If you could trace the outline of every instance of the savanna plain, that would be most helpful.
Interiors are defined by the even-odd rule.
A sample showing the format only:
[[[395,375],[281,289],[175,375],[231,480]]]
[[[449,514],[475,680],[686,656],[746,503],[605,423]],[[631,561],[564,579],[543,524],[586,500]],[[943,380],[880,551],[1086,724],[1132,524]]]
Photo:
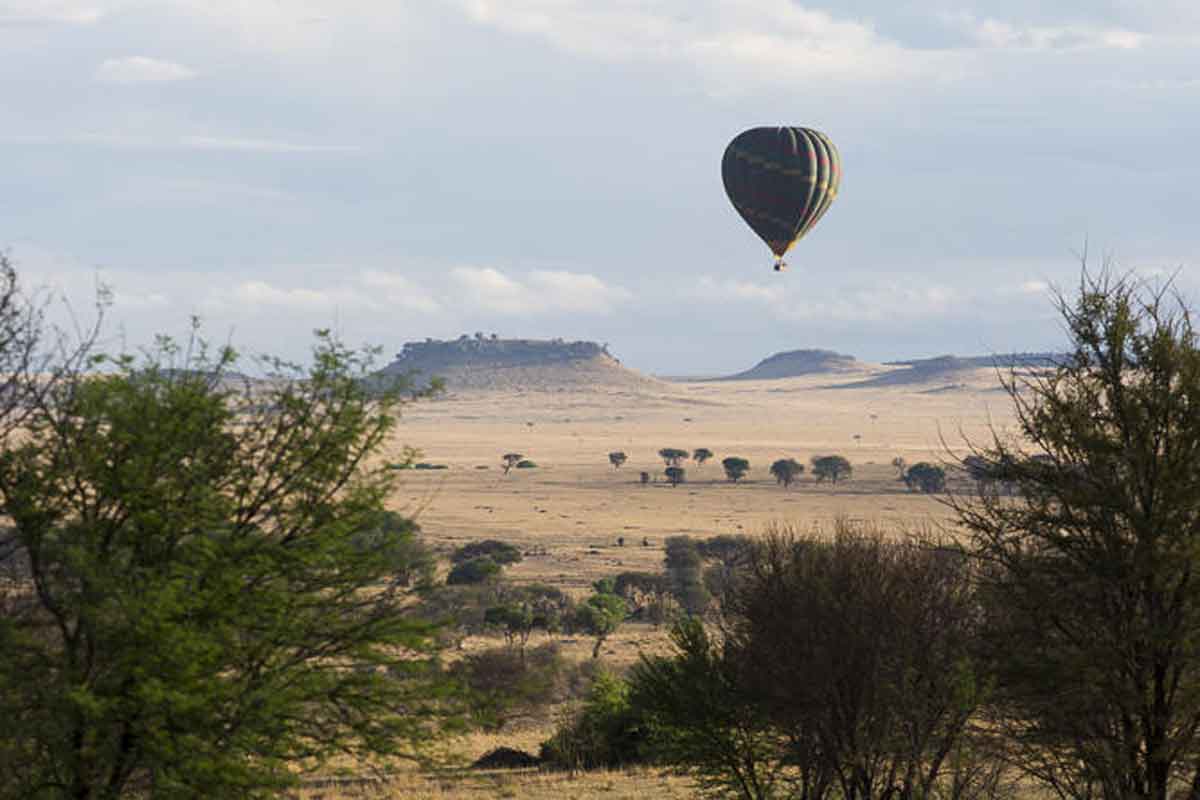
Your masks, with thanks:
[[[446,468],[404,471],[392,508],[417,519],[425,542],[443,555],[473,540],[498,539],[519,546],[525,557],[505,571],[512,583],[546,583],[581,599],[595,581],[624,572],[662,570],[665,540],[671,536],[758,535],[775,524],[805,531],[827,531],[837,519],[867,523],[899,537],[911,532],[956,535],[951,513],[936,497],[908,490],[892,461],[942,463],[1014,431],[1012,404],[995,369],[976,369],[914,382],[878,381],[895,368],[867,364],[854,371],[757,381],[644,381],[633,385],[557,388],[548,385],[491,391],[454,391],[409,405],[383,457],[400,462],[407,446],[420,451],[420,461]],[[382,779],[351,775],[307,782],[299,795],[305,798],[379,797],[438,798],[496,797],[573,798],[691,797],[695,789],[685,778],[654,770],[573,774],[467,768],[474,759],[500,745],[535,752],[567,709],[561,707],[538,718],[518,720],[495,731],[467,735],[446,743],[439,768],[402,768]],[[669,645],[664,627],[630,620],[603,644],[597,660],[618,673],[646,654],[664,652]],[[792,458],[807,465],[813,456],[842,455],[853,465],[853,477],[835,483],[815,481],[810,468],[786,489],[768,471],[775,459]],[[686,480],[674,486],[664,478],[663,448],[710,449],[714,457],[701,465],[685,460]],[[591,659],[593,641],[587,637],[536,632],[529,645],[555,640],[565,658],[583,664]],[[735,484],[726,478],[720,460],[735,455],[750,461],[749,473]],[[469,636],[458,650],[459,655],[504,644],[499,636]],[[538,466],[504,471],[501,456],[517,452]],[[607,457],[611,451],[625,452],[628,461],[615,468]],[[949,472],[949,488],[968,489],[964,478]]]

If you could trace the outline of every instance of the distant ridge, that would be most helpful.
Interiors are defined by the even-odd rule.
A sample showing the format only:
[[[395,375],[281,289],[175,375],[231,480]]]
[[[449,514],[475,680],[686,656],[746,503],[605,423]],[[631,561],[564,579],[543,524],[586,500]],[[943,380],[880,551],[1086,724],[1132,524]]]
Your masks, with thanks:
[[[435,377],[443,378],[449,390],[507,391],[518,390],[551,391],[561,389],[593,387],[658,390],[665,387],[665,383],[623,366],[609,353],[607,346],[589,341],[566,341],[562,339],[502,339],[494,335],[461,336],[453,340],[428,340],[405,343],[395,359],[379,373],[389,377],[409,374],[417,385],[423,384]]]
[[[721,381],[738,380],[761,380],[778,379],[817,374],[833,374],[860,369],[863,365],[853,356],[822,349],[800,349],[776,353],[761,361],[750,369],[733,375],[712,379]]]
[[[933,391],[943,391],[960,387],[964,383],[963,378],[981,369],[1039,369],[1052,367],[1062,362],[1064,355],[1052,353],[1011,353],[985,356],[961,357],[950,355],[937,356],[932,358],[885,362],[885,366],[900,367],[879,375],[847,384],[840,384],[835,388],[867,388],[889,386],[943,384]]]

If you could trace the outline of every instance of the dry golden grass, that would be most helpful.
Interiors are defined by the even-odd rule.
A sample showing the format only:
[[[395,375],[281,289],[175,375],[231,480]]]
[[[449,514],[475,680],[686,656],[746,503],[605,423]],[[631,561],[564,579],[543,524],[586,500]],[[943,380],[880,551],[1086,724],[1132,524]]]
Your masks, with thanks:
[[[991,370],[980,370],[953,387],[926,385],[864,389],[830,388],[825,384],[853,382],[872,373],[819,376],[773,381],[665,384],[662,390],[529,391],[459,394],[409,407],[386,456],[398,461],[405,445],[420,448],[423,460],[448,465],[448,470],[405,472],[393,507],[417,515],[426,541],[446,551],[474,539],[497,538],[518,544],[528,555],[507,573],[515,581],[544,581],[582,595],[594,580],[626,570],[661,570],[664,539],[673,535],[758,534],[771,523],[827,528],[836,517],[870,522],[896,531],[948,524],[948,511],[933,498],[907,492],[890,464],[897,455],[910,462],[945,459],[947,445],[962,451],[964,439],[985,444],[992,430],[1011,431],[1011,404]],[[422,773],[414,768],[387,782],[310,786],[300,795],[308,800],[359,797],[448,798],[603,798],[692,797],[695,791],[686,780],[652,771],[604,773],[576,777],[532,771],[501,772],[449,771]],[[807,475],[786,491],[772,480],[767,469],[776,458],[793,457],[805,463],[815,454],[844,454],[854,464],[854,479],[837,485],[817,484]],[[552,730],[552,720],[494,734],[469,736],[448,744],[446,752],[463,765],[501,744],[533,752]],[[643,653],[664,651],[665,632],[648,625],[626,624],[601,650],[604,663],[620,670]],[[701,468],[687,462],[687,484],[639,483],[639,471],[660,475],[664,466],[656,454],[662,447],[710,448],[716,457]],[[752,472],[737,486],[726,481],[719,460],[731,454],[750,459]],[[557,637],[566,657],[582,661],[591,655],[591,641],[584,637]],[[501,474],[500,455],[520,451],[540,467]],[[630,459],[619,471],[608,464],[607,452],[622,449]],[[467,650],[499,645],[499,640],[475,637],[464,643]]]

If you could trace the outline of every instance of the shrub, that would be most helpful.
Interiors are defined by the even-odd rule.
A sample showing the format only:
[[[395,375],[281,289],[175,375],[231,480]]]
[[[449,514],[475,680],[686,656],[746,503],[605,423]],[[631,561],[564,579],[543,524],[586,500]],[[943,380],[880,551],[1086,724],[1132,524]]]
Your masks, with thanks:
[[[686,468],[675,466],[665,468],[664,474],[669,482],[673,487],[686,480]]]
[[[520,460],[515,466],[519,469],[527,469],[538,468],[538,464],[531,460]]]
[[[649,472],[641,471],[639,477],[640,483],[645,484],[649,483],[651,477]]]
[[[586,769],[613,768],[648,761],[653,756],[649,744],[648,729],[644,715],[630,703],[628,683],[611,673],[602,670],[597,676],[582,707],[562,723],[552,737],[541,745],[540,756],[544,764],[562,769]]]
[[[485,583],[496,579],[501,575],[502,567],[489,557],[483,556],[456,564],[448,574],[446,581],[448,586],[467,585]]]
[[[381,511],[367,525],[352,535],[352,541],[357,549],[384,555],[390,564],[396,584],[403,587],[416,587],[427,588],[433,583],[436,565],[436,557],[417,535],[420,529],[416,522],[393,511]]]
[[[692,454],[692,459],[700,466],[713,457],[713,452],[707,448],[696,448]]]
[[[549,642],[529,649],[524,655],[509,647],[492,648],[466,655],[451,667],[450,673],[467,688],[472,718],[482,727],[489,730],[497,730],[515,719],[542,715],[549,707],[566,699],[569,685],[569,668],[556,643]]]
[[[686,450],[675,448],[663,448],[658,451],[659,456],[664,460],[665,466],[670,467],[678,467],[681,461],[688,458],[690,453]]]
[[[920,462],[910,466],[905,474],[904,480],[909,489],[914,489],[924,493],[939,493],[945,490],[945,472],[942,467],[926,462]]]
[[[425,462],[419,462],[412,465],[412,468],[416,470],[443,470],[448,469],[448,465],[444,464],[437,464]]]
[[[608,454],[608,459],[614,468],[618,468],[626,462],[627,458],[626,453],[619,451],[615,451]]]
[[[520,562],[523,557],[521,551],[514,545],[498,540],[484,540],[469,543],[455,550],[451,556],[452,562],[456,564],[485,556],[489,557],[497,564],[506,565]]]

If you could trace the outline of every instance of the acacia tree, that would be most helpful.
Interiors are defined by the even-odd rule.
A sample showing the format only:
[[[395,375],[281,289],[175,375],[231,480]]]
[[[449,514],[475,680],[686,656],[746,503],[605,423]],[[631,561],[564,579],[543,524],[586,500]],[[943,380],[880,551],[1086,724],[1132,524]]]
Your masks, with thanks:
[[[503,472],[506,476],[511,469],[525,458],[524,454],[512,452],[513,453],[507,453],[502,456],[502,464]]]
[[[658,455],[664,460],[665,467],[678,467],[683,459],[687,459],[689,455],[686,450],[675,448],[663,448],[658,451]]]
[[[750,465],[747,459],[739,457],[726,457],[722,462],[722,466],[728,479],[732,482],[737,483],[748,472]]]
[[[796,477],[803,473],[804,469],[803,465],[798,462],[794,459],[789,458],[787,459],[779,459],[772,463],[769,471],[776,478],[777,482],[787,488],[794,481]]]
[[[1165,291],[1151,291],[1130,280],[1085,273],[1077,299],[1057,298],[1071,340],[1070,355],[1048,371],[1005,379],[1024,441],[1007,441],[996,435],[988,448],[977,452],[990,478],[977,497],[952,500],[985,570],[997,688],[992,723],[1012,737],[1020,765],[1066,798],[1166,798],[1172,786],[1190,787],[1190,798],[1200,795],[1200,517],[1200,347],[1186,306]],[[1009,498],[998,487],[1005,482],[1016,486],[1017,497]]]
[[[705,462],[713,457],[713,452],[707,448],[696,448],[692,454],[692,459],[696,462],[698,466],[702,466]]]
[[[621,451],[616,451],[608,453],[608,459],[614,468],[619,468],[626,462],[627,458],[626,454]]]
[[[0,626],[1,797],[112,798],[133,794],[169,797],[266,797],[295,782],[298,768],[313,767],[337,752],[366,756],[401,752],[433,735],[445,710],[433,668],[435,627],[412,619],[404,565],[416,528],[396,525],[377,535],[394,472],[368,466],[396,424],[397,395],[368,396],[363,379],[368,361],[322,333],[315,346],[313,367],[302,375],[273,361],[278,381],[235,389],[226,378],[235,356],[226,349],[210,358],[202,346],[182,350],[165,338],[143,358],[107,358],[104,371],[81,371],[62,361],[49,390],[21,395],[21,431],[6,430],[0,445],[0,511],[9,523],[0,538],[1,560],[18,567],[27,579],[5,586]]]
[[[683,467],[673,466],[665,468],[664,474],[671,485],[673,487],[686,480],[686,471]]]
[[[811,460],[812,472],[818,483],[827,479],[836,484],[840,480],[848,478],[852,475],[853,469],[851,464],[845,457],[838,455],[830,455],[826,456],[814,456]]]

